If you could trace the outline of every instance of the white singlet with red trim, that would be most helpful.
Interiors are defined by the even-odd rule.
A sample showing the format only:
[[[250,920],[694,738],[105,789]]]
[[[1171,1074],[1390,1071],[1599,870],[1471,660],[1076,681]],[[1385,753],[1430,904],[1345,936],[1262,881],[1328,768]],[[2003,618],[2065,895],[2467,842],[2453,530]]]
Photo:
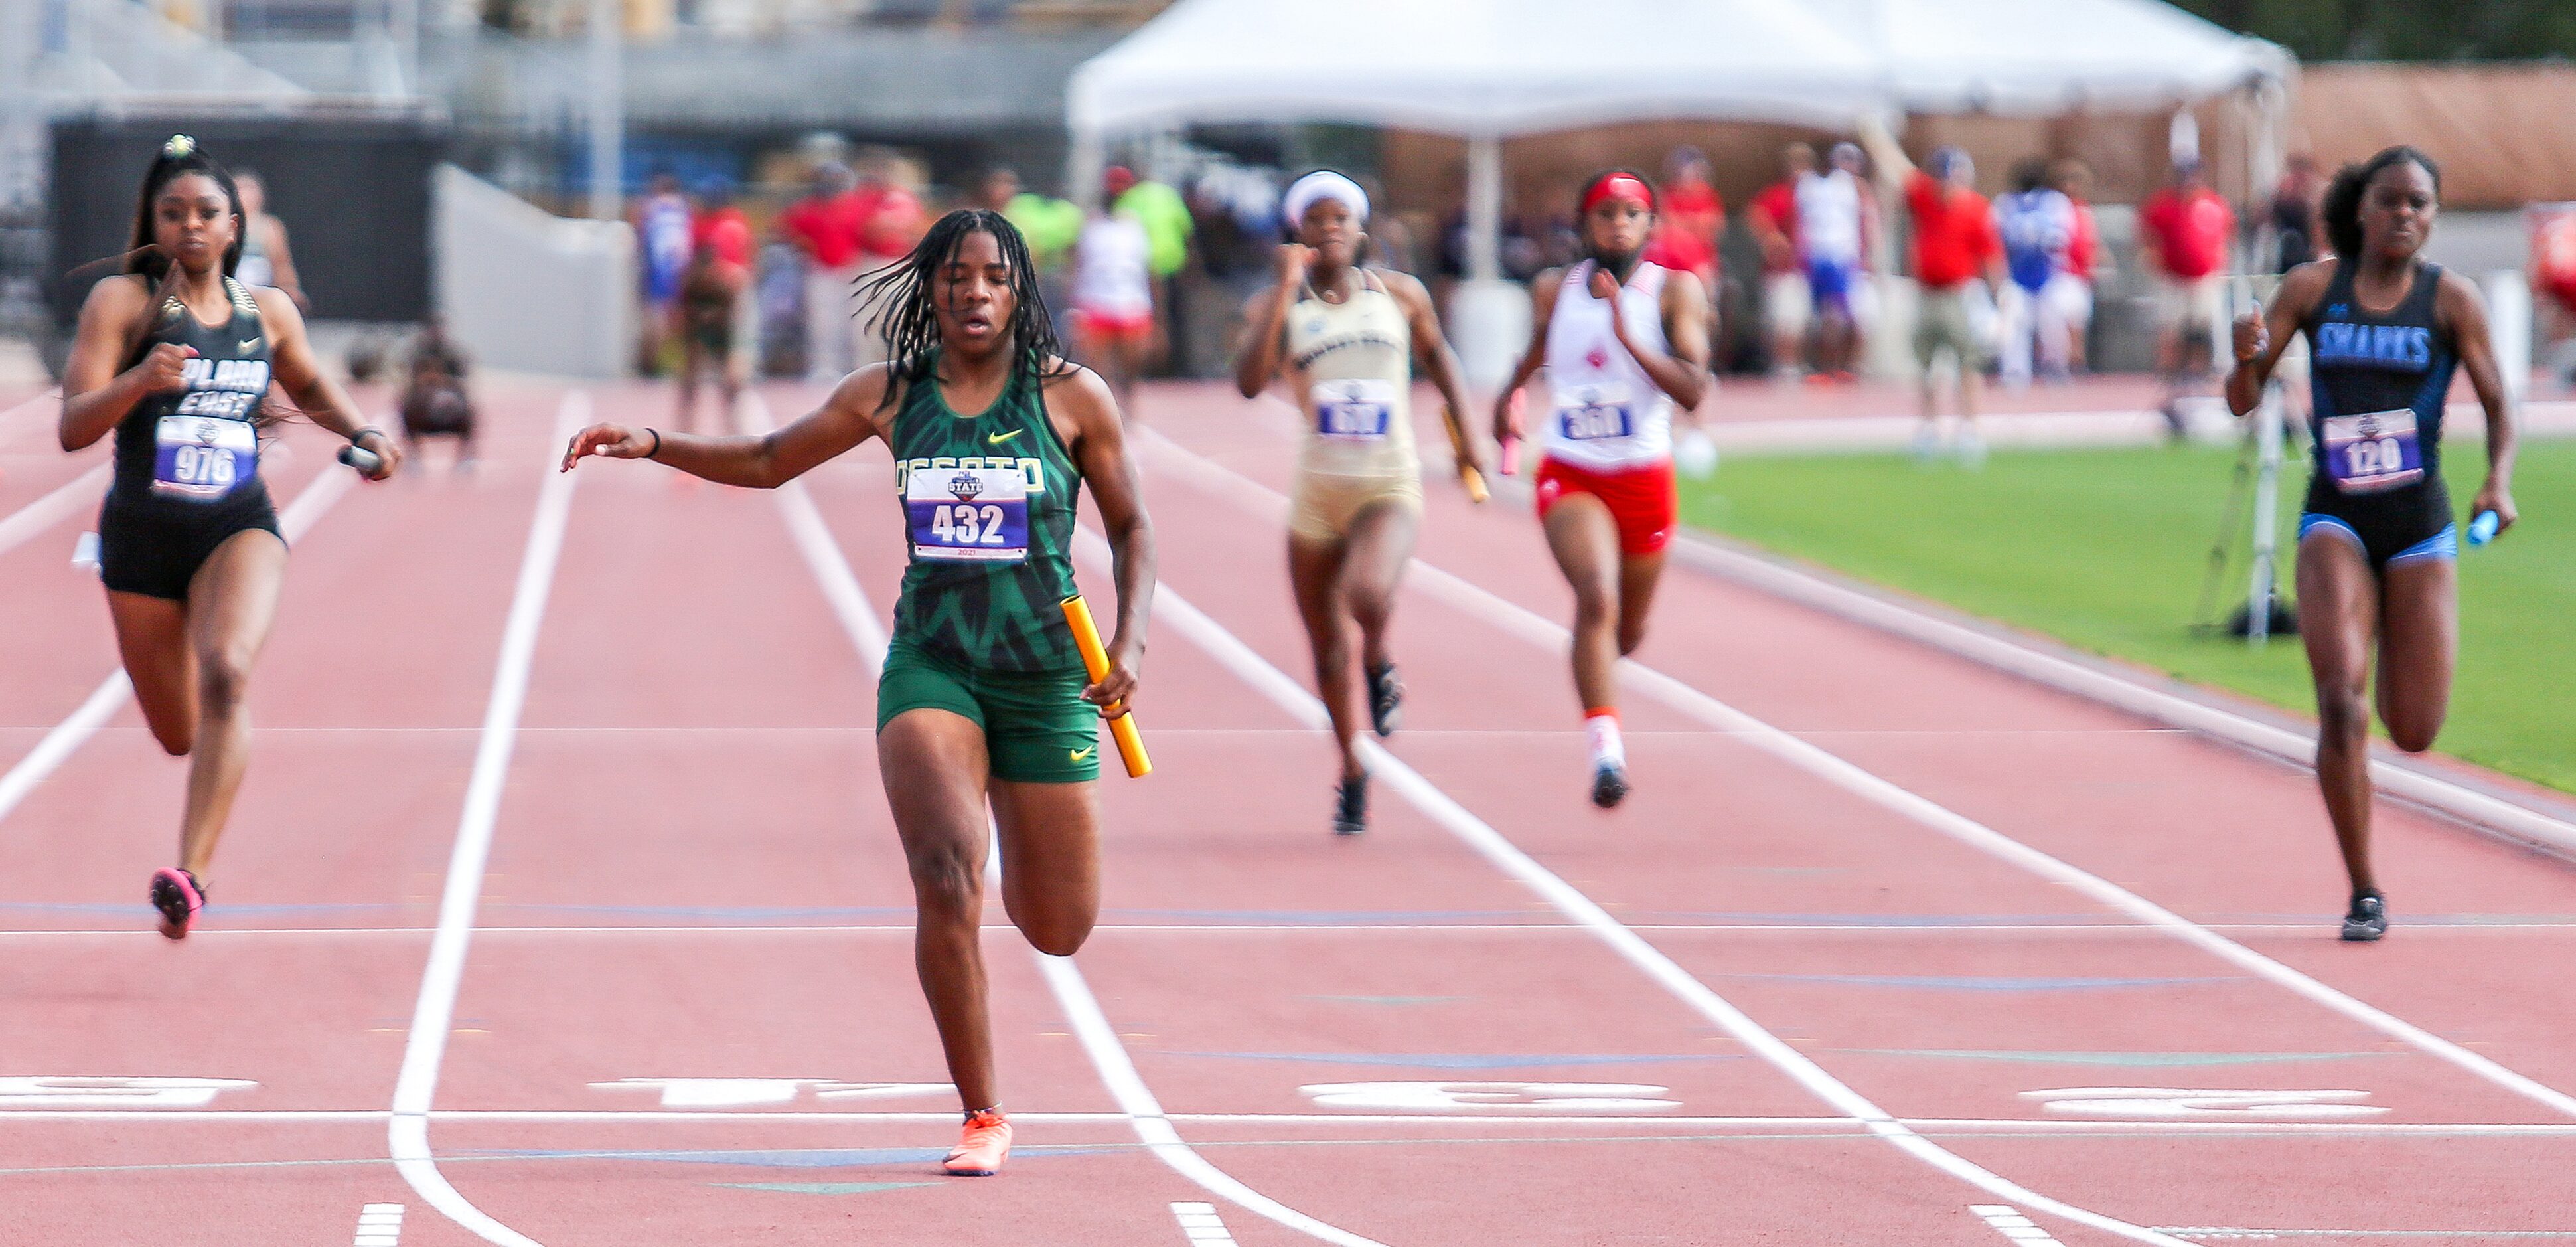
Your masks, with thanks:
[[[1552,406],[1539,434],[1545,455],[1577,467],[1599,471],[1621,471],[1653,466],[1671,459],[1673,403],[1613,333],[1610,305],[1588,291],[1594,263],[1588,259],[1568,267],[1551,313],[1544,351]],[[1618,296],[1630,336],[1644,347],[1668,354],[1660,306],[1667,269],[1641,260]]]

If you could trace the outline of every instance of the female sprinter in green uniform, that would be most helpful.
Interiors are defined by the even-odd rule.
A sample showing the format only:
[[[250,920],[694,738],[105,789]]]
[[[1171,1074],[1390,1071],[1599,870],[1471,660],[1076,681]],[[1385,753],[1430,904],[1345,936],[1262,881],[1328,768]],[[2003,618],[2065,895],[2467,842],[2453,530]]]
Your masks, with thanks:
[[[988,826],[999,827],[1006,913],[1039,951],[1069,957],[1087,938],[1098,909],[1098,707],[1134,698],[1154,578],[1152,538],[1115,404],[1100,377],[1063,361],[1023,238],[999,213],[962,209],[940,219],[906,260],[872,282],[866,300],[890,346],[890,360],[848,375],[818,410],[769,435],[708,437],[598,424],[576,435],[563,462],[568,471],[583,455],[653,459],[720,484],[774,488],[876,436],[891,447],[912,552],[878,689],[878,753],[886,791],[908,860],[917,902],[916,963],[966,1115],[964,1140],[943,1165],[951,1175],[990,1176],[1007,1155],[1011,1131],[998,1103],[978,938]],[[1119,604],[1107,678],[1091,684],[1058,604],[1076,591],[1069,558],[1079,491],[1088,482],[1114,553]]]
[[[365,425],[348,397],[316,364],[297,307],[284,292],[235,280],[248,222],[234,181],[187,136],[173,136],[146,173],[125,273],[101,279],[85,299],[64,377],[59,439],[66,451],[79,450],[114,432],[114,472],[99,518],[101,573],[123,664],[153,737],[170,755],[191,757],[176,866],[157,870],[148,889],[165,937],[183,939],[205,901],[204,877],[246,768],[251,729],[244,703],[248,675],[274,620],[288,553],[259,465],[262,406],[274,382],[314,421],[379,455],[374,480],[391,475],[402,457],[389,438]]]

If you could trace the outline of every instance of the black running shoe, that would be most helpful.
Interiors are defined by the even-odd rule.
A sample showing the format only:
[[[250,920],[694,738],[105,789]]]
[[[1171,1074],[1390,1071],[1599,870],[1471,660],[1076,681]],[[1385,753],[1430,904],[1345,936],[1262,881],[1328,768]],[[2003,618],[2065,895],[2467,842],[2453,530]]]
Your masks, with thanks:
[[[1346,778],[1337,786],[1337,799],[1332,828],[1337,835],[1350,836],[1360,835],[1367,830],[1367,776],[1363,774]]]
[[[2341,924],[2341,940],[2355,942],[2368,942],[2380,940],[2387,931],[2387,919],[2384,897],[2377,893],[2362,893],[2354,896],[2349,910]]]
[[[1590,797],[1595,805],[1604,809],[1614,808],[1628,795],[1630,788],[1623,766],[1617,763],[1603,762],[1596,766]]]
[[[1373,729],[1380,738],[1389,737],[1399,728],[1401,709],[1405,689],[1397,678],[1394,663],[1367,670]]]
[[[149,890],[150,901],[159,914],[159,930],[166,938],[176,941],[186,938],[196,915],[206,904],[204,890],[193,873],[181,868],[165,868],[155,872]]]

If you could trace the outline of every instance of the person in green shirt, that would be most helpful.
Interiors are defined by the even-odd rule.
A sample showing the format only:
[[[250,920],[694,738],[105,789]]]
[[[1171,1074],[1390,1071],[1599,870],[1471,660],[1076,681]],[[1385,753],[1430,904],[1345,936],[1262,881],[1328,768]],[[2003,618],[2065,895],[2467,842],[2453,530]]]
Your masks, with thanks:
[[[1081,228],[1084,217],[1078,204],[1024,189],[1017,171],[1009,166],[996,166],[986,171],[973,197],[975,206],[1001,215],[1019,229],[1041,274],[1060,269]]]
[[[1112,168],[1106,178],[1112,199],[1112,213],[1133,215],[1144,227],[1149,243],[1149,266],[1157,281],[1166,281],[1185,267],[1194,230],[1194,221],[1181,194],[1170,186],[1151,179],[1141,179],[1125,168]]]
[[[584,455],[652,459],[716,483],[773,489],[875,437],[892,450],[911,554],[877,691],[879,769],[917,894],[916,962],[966,1118],[963,1139],[942,1166],[952,1176],[990,1176],[1007,1156],[1012,1128],[999,1107],[980,943],[985,864],[995,830],[1012,869],[1003,881],[1008,916],[1040,952],[1070,957],[1091,933],[1099,907],[1098,729],[1102,707],[1133,701],[1154,585],[1154,544],[1118,409],[1099,376],[1062,358],[1019,230],[993,211],[963,208],[940,219],[909,255],[863,289],[864,304],[891,357],[851,372],[816,411],[768,435],[706,436],[597,424],[576,434],[561,464],[569,471]],[[1105,677],[1091,682],[1059,604],[1075,592],[1070,556],[1079,491],[1088,484],[1114,556],[1118,608]]]

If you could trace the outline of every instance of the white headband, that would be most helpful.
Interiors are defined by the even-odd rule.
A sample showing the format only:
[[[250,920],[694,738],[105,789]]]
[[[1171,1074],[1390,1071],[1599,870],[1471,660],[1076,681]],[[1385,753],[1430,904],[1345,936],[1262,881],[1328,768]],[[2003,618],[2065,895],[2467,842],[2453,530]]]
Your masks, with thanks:
[[[1288,223],[1293,228],[1301,223],[1306,210],[1318,200],[1333,200],[1347,207],[1360,224],[1365,224],[1369,215],[1368,195],[1359,185],[1345,175],[1329,170],[1320,170],[1301,177],[1288,190],[1283,198],[1282,209]]]

